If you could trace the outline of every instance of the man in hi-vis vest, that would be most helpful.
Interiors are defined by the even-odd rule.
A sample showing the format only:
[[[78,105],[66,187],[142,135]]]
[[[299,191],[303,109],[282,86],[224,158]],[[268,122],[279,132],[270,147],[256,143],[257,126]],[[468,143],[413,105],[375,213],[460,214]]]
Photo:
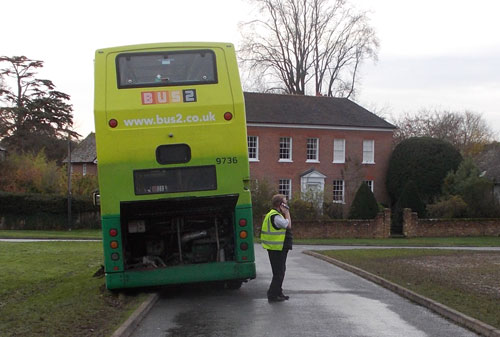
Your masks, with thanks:
[[[273,276],[267,295],[270,302],[281,302],[289,299],[289,297],[284,295],[282,289],[282,284],[285,276],[286,266],[286,262],[288,251],[292,249],[292,244],[291,219],[286,197],[285,195],[279,194],[272,197],[272,208],[265,217],[262,225],[261,234],[261,241],[263,248],[267,249],[272,270]]]

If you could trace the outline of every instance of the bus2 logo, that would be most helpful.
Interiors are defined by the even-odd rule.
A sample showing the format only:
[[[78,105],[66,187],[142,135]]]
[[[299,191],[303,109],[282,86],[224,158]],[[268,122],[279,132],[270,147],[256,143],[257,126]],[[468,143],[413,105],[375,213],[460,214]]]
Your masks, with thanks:
[[[141,100],[143,105],[161,104],[176,103],[183,103],[196,102],[197,100],[196,89],[184,89],[186,90],[160,91],[153,91],[141,92]]]

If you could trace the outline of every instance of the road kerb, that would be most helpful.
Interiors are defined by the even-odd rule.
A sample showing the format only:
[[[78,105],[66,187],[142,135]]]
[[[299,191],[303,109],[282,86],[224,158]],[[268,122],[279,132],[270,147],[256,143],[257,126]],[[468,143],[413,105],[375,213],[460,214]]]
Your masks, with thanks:
[[[396,284],[385,279],[356,267],[327,256],[311,251],[303,251],[303,253],[320,259],[335,265],[346,270],[384,287],[429,309],[458,324],[484,336],[489,337],[500,337],[500,330],[476,319],[466,315],[444,305]]]
[[[149,296],[132,314],[110,337],[129,337],[132,333],[137,327],[138,325],[151,309],[158,300],[160,296],[156,293]]]

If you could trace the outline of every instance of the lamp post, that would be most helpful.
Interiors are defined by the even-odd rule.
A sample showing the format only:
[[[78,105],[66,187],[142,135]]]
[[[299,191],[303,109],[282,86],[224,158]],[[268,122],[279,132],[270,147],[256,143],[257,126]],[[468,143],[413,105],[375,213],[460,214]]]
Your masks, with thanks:
[[[67,144],[68,156],[67,177],[68,178],[67,185],[68,189],[67,194],[67,212],[68,218],[67,220],[68,230],[71,231],[72,218],[71,209],[71,203],[72,199],[71,190],[71,136],[69,130],[70,129],[67,129],[68,135],[68,146]]]

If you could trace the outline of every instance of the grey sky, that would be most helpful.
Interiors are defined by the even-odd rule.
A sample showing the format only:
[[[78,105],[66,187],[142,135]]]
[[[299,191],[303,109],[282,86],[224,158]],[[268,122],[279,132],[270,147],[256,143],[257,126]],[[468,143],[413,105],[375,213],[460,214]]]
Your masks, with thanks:
[[[468,109],[482,114],[492,128],[500,135],[500,20],[496,19],[500,11],[500,0],[477,0],[473,2],[462,0],[350,0],[359,9],[368,10],[381,44],[378,64],[364,64],[361,70],[361,84],[357,102],[370,109],[381,110],[388,116],[417,111],[422,108],[436,108],[460,110]],[[93,130],[93,59],[95,50],[99,48],[140,43],[179,41],[210,41],[239,42],[238,22],[250,19],[252,13],[244,0],[139,1],[121,0],[70,2],[59,0],[36,1],[26,0],[21,2],[3,1],[0,5],[3,27],[9,32],[1,37],[0,54],[9,56],[22,55],[45,61],[45,66],[39,76],[53,80],[59,90],[71,94],[77,131],[84,136]]]

